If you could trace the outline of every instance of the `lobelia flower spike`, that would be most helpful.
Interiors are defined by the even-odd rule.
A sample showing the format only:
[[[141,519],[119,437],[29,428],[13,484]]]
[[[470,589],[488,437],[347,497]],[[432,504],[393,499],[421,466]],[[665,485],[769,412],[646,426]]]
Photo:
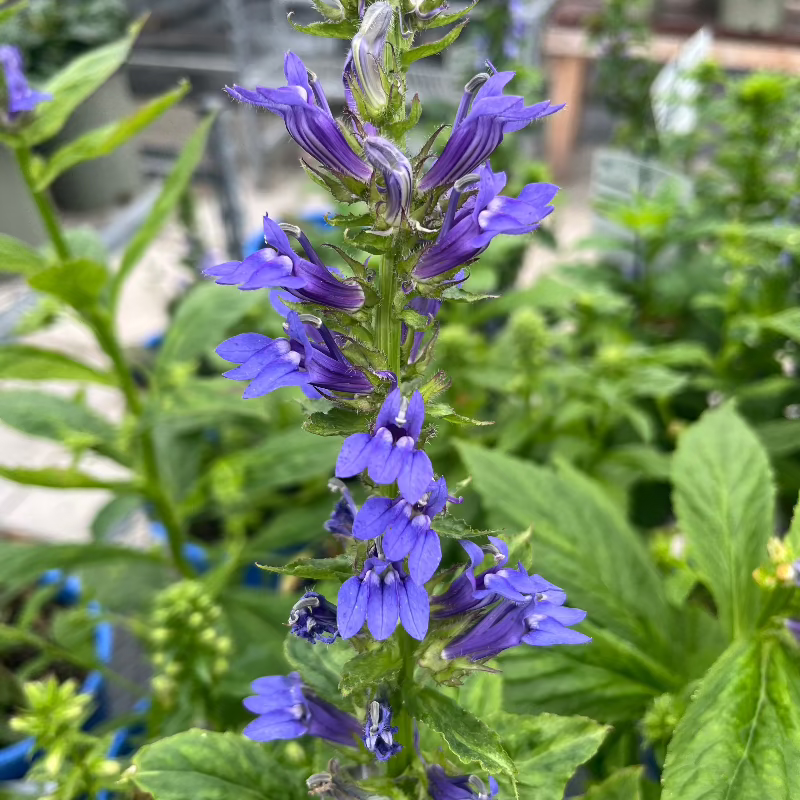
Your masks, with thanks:
[[[17,47],[10,45],[0,45],[0,70],[3,79],[0,83],[0,88],[4,82],[7,99],[6,111],[9,121],[13,122],[21,113],[34,111],[40,103],[52,101],[52,95],[35,90],[30,86],[24,73],[21,53]]]
[[[391,725],[392,717],[392,710],[386,702],[371,701],[367,709],[363,739],[366,749],[374,754],[377,760],[383,762],[387,761],[402,750],[403,746],[393,740],[394,734],[398,733],[398,728]]]
[[[547,183],[528,184],[516,199],[499,195],[506,183],[505,173],[493,173],[487,163],[482,167],[476,176],[468,176],[454,186],[447,215],[437,238],[433,245],[423,252],[412,271],[413,276],[421,280],[427,280],[451,271],[471,261],[485,251],[495,236],[499,234],[517,235],[531,233],[554,209],[550,204],[559,188]],[[470,196],[459,209],[458,205],[463,189],[478,180],[478,193]]]
[[[383,177],[386,189],[378,188],[387,195],[382,215],[387,224],[393,227],[399,226],[403,219],[409,215],[413,188],[412,168],[409,159],[393,144],[380,136],[367,136],[364,141],[364,148],[367,159]]]
[[[490,776],[488,789],[481,779],[474,775],[449,776],[441,766],[433,765],[427,769],[428,788],[429,794],[433,800],[493,800],[499,795],[499,787],[496,780]]]
[[[433,478],[433,468],[428,455],[416,447],[424,421],[424,402],[421,394],[416,390],[409,400],[404,397],[400,389],[394,389],[387,397],[378,413],[373,434],[360,433],[351,435],[344,442],[336,464],[336,476],[340,478],[352,477],[367,469],[369,477],[380,486],[396,482],[403,496],[409,503],[417,503],[428,488]]]
[[[204,274],[216,278],[216,283],[223,285],[239,285],[240,290],[253,290],[267,288],[282,289],[301,300],[348,312],[355,312],[364,305],[364,291],[356,282],[339,280],[332,273],[332,268],[325,266],[303,232],[294,226],[285,226],[295,233],[309,258],[303,258],[294,251],[282,226],[265,215],[263,221],[266,244],[271,245],[258,251],[242,261],[227,262],[205,269]]]
[[[309,81],[309,73],[301,59],[292,52],[287,52],[284,62],[284,71],[288,85],[277,89],[258,87],[252,91],[239,86],[226,87],[226,92],[233,98],[241,102],[266,109],[282,117],[290,136],[307,152],[328,169],[364,183],[370,180],[372,170],[354,151],[343,134],[332,114],[323,90],[311,72],[312,82]]]
[[[548,100],[526,108],[523,97],[503,94],[503,90],[516,74],[512,72],[501,72],[490,76],[482,72],[467,84],[455,119],[450,137],[438,159],[418,184],[420,191],[426,191],[452,183],[471,172],[486,160],[501,143],[505,134],[518,131],[537,119],[543,118],[561,110],[564,106],[552,106]]]
[[[444,511],[448,501],[459,502],[449,497],[444,477],[430,483],[426,493],[417,504],[412,504],[402,498],[392,499],[381,497],[373,497],[368,499],[356,516],[353,528],[353,537],[360,540],[376,539],[382,535],[381,545],[386,558],[392,561],[399,561],[408,556],[408,565],[412,580],[421,586],[433,576],[441,561],[442,552],[438,534],[431,528],[432,518]]]
[[[244,699],[244,705],[247,710],[259,716],[245,727],[243,734],[254,741],[263,742],[293,739],[306,735],[324,739],[340,745],[356,747],[361,733],[361,726],[356,718],[340,710],[316,696],[303,685],[301,677],[296,671],[286,676],[270,676],[257,679],[251,686],[256,695]]]
[[[393,16],[392,6],[383,0],[379,0],[368,7],[365,12],[359,29],[352,41],[351,49],[345,68],[344,81],[351,91],[359,89],[365,105],[369,113],[376,116],[384,112],[388,99],[387,90],[385,86],[386,78],[383,71],[384,51]]]
[[[272,339],[264,335],[253,333],[238,334],[222,343],[215,352],[223,359],[241,365],[223,374],[229,379],[251,381],[243,395],[244,399],[263,396],[279,388],[299,386],[305,390],[316,389],[322,393],[335,392],[354,394],[366,394],[372,391],[372,386],[367,377],[344,358],[326,327],[320,323],[318,331],[315,325],[305,324],[298,312],[290,311],[287,317],[287,338]],[[318,337],[323,330],[326,335]]]
[[[401,562],[391,562],[377,558],[368,558],[360,574],[345,581],[339,591],[337,620],[340,636],[345,639],[351,638],[360,632],[366,620],[370,632],[375,639],[381,641],[389,638],[395,630],[399,620],[408,634],[421,642],[426,636],[429,622],[430,608],[427,592],[406,575]]]
[[[338,638],[337,615],[337,609],[324,596],[309,590],[292,608],[288,622],[292,634],[313,644],[320,642],[331,645]]]

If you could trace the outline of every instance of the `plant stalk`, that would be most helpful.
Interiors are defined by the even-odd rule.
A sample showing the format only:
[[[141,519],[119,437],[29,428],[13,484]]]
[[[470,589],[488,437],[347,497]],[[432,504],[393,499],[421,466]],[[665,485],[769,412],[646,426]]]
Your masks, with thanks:
[[[395,317],[393,305],[397,289],[397,281],[392,254],[387,252],[383,257],[380,273],[380,303],[377,310],[378,345],[387,358],[387,366],[399,379],[400,363],[400,324]]]
[[[396,715],[395,720],[398,728],[397,741],[404,746],[402,751],[392,758],[388,764],[389,776],[398,777],[411,765],[415,752],[413,721],[413,716],[407,704],[407,698],[413,687],[415,662],[414,658],[415,642],[405,630],[400,629],[398,633],[402,659],[402,664],[398,682],[398,689],[391,701],[392,708]]]

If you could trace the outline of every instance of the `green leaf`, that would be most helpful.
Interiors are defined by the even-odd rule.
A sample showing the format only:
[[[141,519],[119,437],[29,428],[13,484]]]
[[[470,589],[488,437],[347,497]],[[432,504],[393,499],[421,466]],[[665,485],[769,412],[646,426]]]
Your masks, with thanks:
[[[461,426],[467,425],[482,426],[494,425],[493,421],[478,420],[458,414],[448,405],[444,403],[431,403],[426,406],[426,412],[430,418],[441,419],[447,422]]]
[[[453,43],[459,36],[468,22],[466,19],[459,24],[438,41],[414,47],[402,54],[402,65],[407,68],[417,61],[430,56],[439,54]]]
[[[142,499],[135,495],[122,495],[113,498],[99,510],[91,524],[92,539],[96,542],[101,542],[108,539],[138,510],[142,508]]]
[[[796,342],[800,342],[800,308],[790,308],[762,320],[762,325]]]
[[[85,474],[74,468],[68,468],[64,469],[49,467],[38,469],[31,469],[7,467],[0,467],[0,477],[25,485],[64,489],[100,488],[115,491],[131,491],[133,486],[124,482],[104,481]]]
[[[49,80],[43,90],[53,96],[53,100],[40,106],[33,120],[20,134],[27,145],[35,145],[50,139],[58,133],[77,107],[91,95],[115,73],[127,59],[132,46],[144,22],[140,20],[131,25],[126,36],[114,42],[94,49],[76,58]]]
[[[503,678],[497,674],[484,672],[474,672],[468,678],[465,683],[458,691],[458,703],[479,718],[486,718],[495,713],[502,707],[503,691]]]
[[[256,292],[224,291],[230,287],[221,287],[211,283],[199,283],[183,298],[171,323],[159,352],[155,367],[158,380],[165,380],[171,367],[179,363],[191,363],[201,356],[209,353],[225,339],[228,332],[237,322],[262,301]]]
[[[462,539],[481,538],[490,535],[496,535],[502,532],[497,530],[475,530],[464,520],[447,514],[443,516],[437,516],[433,521],[432,525],[438,534],[449,538]]]
[[[524,791],[522,797],[540,800],[562,800],[567,783],[580,765],[593,756],[611,729],[584,717],[561,717],[550,714],[542,714],[535,716],[523,716],[501,712],[490,717],[490,723],[499,733],[504,746],[511,755],[518,768],[517,782]]]
[[[304,682],[323,698],[335,704],[339,697],[339,687],[342,677],[342,671],[353,652],[350,646],[340,640],[331,645],[316,646],[298,637],[289,635],[285,640],[284,651],[286,659],[292,669],[300,673]]]
[[[346,241],[373,255],[383,255],[392,245],[392,238],[387,236],[382,236],[364,229],[356,230],[347,227],[344,231],[344,237]]]
[[[459,302],[473,303],[481,300],[490,299],[497,299],[499,295],[491,293],[487,293],[481,292],[477,293],[471,292],[457,286],[450,286],[442,294],[442,298],[447,300]]]
[[[409,697],[412,712],[416,717],[439,733],[446,742],[453,754],[465,764],[479,764],[490,773],[502,772],[511,777],[517,772],[514,763],[502,744],[496,732],[452,699],[430,688],[424,688]]]
[[[139,133],[178,102],[188,93],[190,85],[184,80],[177,88],[153,100],[126,117],[89,132],[70,142],[55,152],[51,158],[46,161],[43,168],[37,178],[35,190],[40,192],[47,188],[59,175],[77,164],[108,155]]]
[[[0,421],[30,435],[56,440],[71,448],[80,449],[82,445],[123,463],[129,460],[117,447],[117,431],[111,423],[94,412],[83,403],[48,393],[24,390],[0,391]]]
[[[345,663],[342,669],[341,680],[339,688],[343,696],[376,688],[385,684],[392,684],[396,679],[402,667],[402,662],[399,652],[391,641],[379,646],[372,650],[357,655]]]
[[[774,419],[756,426],[754,430],[763,445],[771,457],[787,456],[800,451],[800,428],[796,420],[780,419]]]
[[[32,288],[51,294],[82,313],[92,312],[110,279],[110,275],[105,265],[86,259],[79,259],[65,262],[39,272],[28,280]]]
[[[193,729],[144,746],[134,757],[131,779],[143,791],[152,795],[155,800],[227,800],[234,797],[238,800],[273,800],[277,797],[296,800],[306,796],[303,781],[297,780],[295,773],[284,767],[276,757],[277,751],[250,740],[238,733],[221,733]]]
[[[287,15],[287,20],[294,29],[300,32],[308,35],[326,38],[336,38],[350,41],[358,31],[358,27],[355,23],[347,21],[335,22],[314,22],[307,25],[296,24],[293,20],[293,12]]]
[[[464,8],[451,13],[443,13],[435,17],[431,20],[425,23],[425,28],[428,29],[443,27],[459,20],[466,16],[474,9],[477,4],[478,0],[475,0]]]
[[[422,105],[418,94],[415,94],[412,101],[411,109],[407,118],[398,122],[388,124],[386,128],[392,139],[399,139],[418,124],[422,113]]]
[[[341,435],[345,436],[355,433],[364,432],[369,429],[370,418],[347,410],[334,407],[326,412],[315,412],[308,417],[303,424],[303,429],[308,432],[320,436],[334,436]]]
[[[28,6],[27,0],[20,0],[20,2],[14,2],[14,0],[10,0],[1,7],[0,8],[0,25],[4,24]]]
[[[298,558],[283,566],[258,565],[265,571],[293,576],[310,580],[343,580],[353,576],[352,560],[346,556],[338,556],[333,558]]]
[[[22,380],[73,380],[114,386],[116,382],[113,375],[102,372],[55,351],[44,350],[27,345],[5,344],[0,350],[0,378]]]
[[[112,285],[112,307],[116,305],[121,291],[128,276],[171,216],[178,202],[190,183],[191,177],[202,158],[205,150],[207,138],[215,119],[215,115],[209,115],[201,123],[192,135],[165,181],[161,191],[148,216],[126,248]]]
[[[29,278],[47,267],[47,261],[38,251],[21,241],[5,234],[0,234],[0,273],[8,273],[19,274]]]
[[[766,637],[762,639],[734,642],[705,677],[677,728],[668,748],[663,777],[663,800],[791,800],[800,796],[800,674],[795,653],[789,654],[776,638]]]
[[[680,529],[685,532],[696,568],[712,593],[724,625],[731,635],[737,635],[755,626],[759,612],[759,590],[751,575],[765,557],[767,541],[773,533],[774,487],[767,455],[754,433],[742,420],[730,404],[707,413],[681,436],[673,462],[674,501]]]
[[[643,767],[628,767],[619,770],[601,784],[591,787],[585,796],[585,800],[642,800],[641,785]]]
[[[795,505],[789,530],[787,537],[787,543],[793,548],[794,552],[800,554],[800,497],[798,497],[798,501]]]

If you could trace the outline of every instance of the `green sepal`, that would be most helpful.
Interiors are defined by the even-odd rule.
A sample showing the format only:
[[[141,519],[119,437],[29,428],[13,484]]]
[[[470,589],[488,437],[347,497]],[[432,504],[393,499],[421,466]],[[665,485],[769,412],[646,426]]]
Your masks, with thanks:
[[[413,171],[415,175],[421,170],[424,162],[428,156],[440,133],[446,128],[451,126],[444,124],[436,129],[430,136],[419,152],[412,161]]]
[[[344,664],[339,689],[344,697],[355,692],[366,691],[378,687],[383,687],[394,683],[402,668],[402,659],[393,638],[372,649],[357,655]]]
[[[348,435],[360,432],[366,432],[369,428],[369,420],[363,416],[343,409],[335,407],[326,412],[316,412],[307,418],[303,424],[303,429],[316,435],[325,436]]]
[[[439,54],[456,41],[467,24],[469,20],[464,20],[449,32],[441,39],[435,42],[421,45],[413,48],[402,54],[402,61],[403,67],[407,68],[417,61],[430,56]]]
[[[327,191],[337,200],[344,203],[352,203],[358,200],[358,197],[337,177],[327,170],[321,168],[313,167],[304,160],[300,159],[301,166],[312,181],[319,186]]]
[[[430,21],[423,23],[425,29],[432,29],[446,26],[459,20],[464,18],[474,9],[477,4],[478,0],[474,0],[470,5],[458,11],[447,14],[444,13],[435,17]]]
[[[502,532],[498,530],[477,530],[472,528],[465,520],[446,514],[433,519],[432,526],[439,535],[449,538],[460,539],[474,539],[497,534]]]
[[[426,383],[419,388],[419,390],[423,398],[427,403],[443,392],[450,388],[452,382],[445,372],[440,370]]]
[[[353,233],[350,228],[346,228],[344,232],[344,237],[346,241],[355,245],[365,251],[374,255],[384,255],[392,246],[392,238],[388,236],[382,236],[363,229]]]
[[[391,123],[385,127],[390,139],[400,139],[419,123],[422,112],[422,105],[418,94],[415,94],[413,99],[408,117],[397,122]]]
[[[430,417],[440,419],[454,424],[461,425],[489,426],[495,423],[492,421],[478,420],[458,414],[448,405],[444,403],[426,404],[426,414]]]
[[[432,326],[433,322],[429,316],[423,315],[407,307],[398,314],[399,319],[414,330],[426,330]]]
[[[363,214],[351,214],[345,215],[341,214],[325,216],[325,221],[333,227],[360,226],[367,226],[371,224],[373,220],[373,216],[368,212]]]
[[[367,281],[367,267],[361,262],[347,254],[344,250],[336,245],[329,243],[324,243],[323,246],[334,250],[348,265],[353,271],[356,276]]]
[[[327,38],[334,38],[346,40],[351,40],[358,31],[358,26],[354,23],[349,21],[333,22],[314,22],[307,25],[302,25],[295,23],[292,18],[295,12],[290,12],[287,16],[287,20],[294,29],[302,33],[313,36]]]
[[[297,577],[310,580],[345,580],[353,576],[353,567],[351,559],[345,555],[331,558],[316,559],[312,558],[297,558],[283,566],[274,566],[258,564],[256,566],[261,569],[269,572]]]

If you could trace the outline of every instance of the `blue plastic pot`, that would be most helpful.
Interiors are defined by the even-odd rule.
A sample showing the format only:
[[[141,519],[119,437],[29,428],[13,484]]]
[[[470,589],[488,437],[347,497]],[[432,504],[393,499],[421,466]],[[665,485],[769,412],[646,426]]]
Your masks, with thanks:
[[[34,756],[34,739],[28,738],[0,750],[0,781],[17,780],[24,777],[30,769]],[[94,670],[87,676],[81,688],[81,692],[91,695],[95,706],[95,711],[87,722],[87,729],[105,720],[107,715],[105,692],[105,677],[100,671]],[[76,605],[82,593],[80,580],[74,576],[66,577],[58,570],[50,570],[41,579],[42,585],[51,585],[63,581],[63,585],[55,600],[61,605],[67,607]],[[105,621],[99,621],[95,627],[94,638],[96,660],[105,665],[110,665],[113,646],[113,630],[111,624]],[[96,603],[90,603],[88,607],[92,614],[99,615],[100,609]]]

